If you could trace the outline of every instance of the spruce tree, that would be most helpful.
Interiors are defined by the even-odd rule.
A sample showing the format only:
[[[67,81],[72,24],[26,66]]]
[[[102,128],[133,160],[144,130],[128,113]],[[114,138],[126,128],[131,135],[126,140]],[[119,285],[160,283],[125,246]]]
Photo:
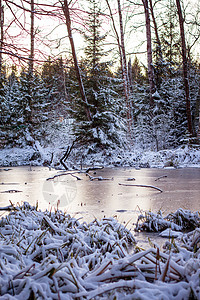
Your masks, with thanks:
[[[20,84],[19,86],[20,94],[19,111],[22,116],[23,124],[23,134],[25,142],[30,145],[33,145],[34,141],[40,139],[44,138],[44,133],[43,124],[49,120],[48,113],[48,106],[49,108],[48,99],[48,93],[43,81],[37,74],[32,74],[24,69],[20,75]]]
[[[117,107],[117,99],[116,92],[113,87],[114,79],[109,67],[110,67],[111,61],[105,61],[106,54],[104,48],[104,43],[107,35],[102,33],[101,12],[101,2],[94,0],[88,0],[89,8],[88,18],[85,25],[88,30],[84,33],[85,45],[85,58],[82,70],[83,80],[84,85],[92,117],[91,123],[86,119],[80,97],[76,103],[76,108],[75,117],[77,121],[75,124],[75,134],[85,143],[93,144],[93,148],[97,147],[103,149],[111,147],[121,143],[119,131],[120,129],[120,121],[115,112]]]
[[[51,111],[54,116],[58,114],[61,116],[63,114],[65,117],[66,113],[66,107],[68,100],[68,94],[66,88],[66,78],[67,76],[62,57],[60,57],[60,58],[54,61],[53,61],[49,58],[44,64],[42,68],[42,80],[43,80],[47,90],[50,108]]]
[[[9,110],[9,120],[8,124],[9,128],[8,130],[9,140],[9,145],[20,146],[23,144],[24,128],[25,128],[24,121],[24,115],[21,103],[21,93],[19,89],[20,84],[17,75],[17,70],[15,66],[12,66],[12,71],[9,77],[8,78],[8,85],[6,97],[8,102]]]

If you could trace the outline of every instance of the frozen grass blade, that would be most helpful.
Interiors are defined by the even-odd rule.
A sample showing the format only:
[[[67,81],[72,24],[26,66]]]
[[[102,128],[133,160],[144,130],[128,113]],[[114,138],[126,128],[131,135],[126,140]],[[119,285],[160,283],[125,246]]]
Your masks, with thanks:
[[[170,264],[170,256],[169,256],[164,268],[164,269],[159,279],[159,280],[164,282],[166,277],[169,270]]]

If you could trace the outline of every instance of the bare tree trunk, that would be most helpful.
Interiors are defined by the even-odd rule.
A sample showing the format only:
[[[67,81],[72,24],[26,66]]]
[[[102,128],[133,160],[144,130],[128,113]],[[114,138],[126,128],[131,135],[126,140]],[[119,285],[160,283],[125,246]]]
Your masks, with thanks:
[[[131,132],[131,112],[130,95],[130,91],[128,75],[127,65],[125,49],[124,37],[123,24],[122,14],[120,0],[117,0],[118,4],[118,9],[120,28],[120,40],[121,58],[122,70],[124,86],[124,90],[126,102],[127,110],[127,117],[128,127],[129,135]]]
[[[66,85],[66,76],[64,66],[62,68],[63,84],[64,92],[66,101],[70,102],[70,96],[67,90]]]
[[[29,70],[31,75],[33,75],[34,61],[34,41],[35,37],[34,32],[34,0],[31,0],[31,21],[30,38],[31,38],[30,45],[30,53]]]
[[[123,66],[122,59],[122,54],[120,40],[115,24],[114,18],[113,17],[112,10],[109,3],[109,0],[106,0],[107,5],[110,13],[110,15],[112,22],[113,27],[117,40],[118,47],[120,59],[120,63],[122,69]],[[123,73],[123,70],[122,71]]]
[[[122,17],[120,1],[118,0],[118,7],[119,13],[120,25],[121,41],[117,30],[116,27],[113,15],[112,10],[110,6],[109,0],[106,0],[112,22],[113,28],[116,36],[118,47],[119,55],[120,59],[120,63],[122,72],[122,76],[123,82],[124,92],[126,103],[126,107],[127,111],[126,114],[128,129],[129,135],[131,131],[131,107],[129,97],[129,90],[128,77],[127,68],[125,69],[126,62],[125,47],[126,46],[122,46],[122,43],[124,43],[124,41],[123,24]],[[125,58],[125,66],[124,63],[124,56]],[[124,49],[123,51],[121,50]]]
[[[197,138],[199,141],[200,143],[200,104],[199,107],[199,122],[198,127]]]
[[[33,133],[33,126],[32,128],[33,122],[32,124],[33,118],[32,104],[33,98],[33,77],[34,59],[34,41],[35,37],[34,32],[34,13],[35,15],[34,8],[34,0],[31,0],[30,3],[30,18],[31,22],[30,27],[30,46],[29,65],[29,69],[30,79],[29,84],[30,92],[29,90],[30,96],[28,102],[29,109],[27,112],[27,121],[29,125],[29,130],[32,135]]]
[[[128,73],[129,85],[130,91],[132,94],[133,90],[133,79],[132,70],[132,66],[131,57],[128,62]]]
[[[159,35],[158,28],[156,20],[154,13],[154,9],[153,7],[152,0],[149,0],[149,4],[152,18],[153,24],[156,40],[156,65],[157,65],[155,73],[154,71],[155,89],[159,88],[161,84],[162,80],[162,76],[164,71],[163,68],[163,60],[162,49],[160,40]]]
[[[147,47],[147,51],[148,69],[148,73],[150,92],[150,107],[152,107],[154,106],[153,93],[155,92],[154,75],[153,67],[152,54],[152,45],[151,34],[150,17],[149,13],[148,0],[142,0],[144,8],[146,24],[146,29]]]
[[[161,58],[162,60],[162,53],[161,44],[159,36],[157,24],[154,13],[153,7],[152,0],[149,0],[150,9],[153,22],[154,28],[156,39],[158,50],[160,60]]]
[[[197,126],[198,126],[197,131],[197,139],[200,144],[200,78],[199,80],[199,88],[197,97],[196,106],[196,117],[198,121]],[[200,75],[200,64],[199,66],[199,77]]]
[[[0,75],[2,71],[2,55],[3,49],[4,33],[4,28],[3,30],[4,22],[4,9],[2,5],[2,0],[0,0]]]
[[[91,113],[89,108],[88,105],[87,97],[86,96],[84,87],[80,71],[76,54],[74,42],[72,34],[71,24],[71,20],[69,10],[68,1],[66,0],[64,0],[64,2],[62,6],[63,11],[65,16],[68,33],[68,35],[71,47],[74,63],[75,68],[76,72],[77,80],[78,78],[79,87],[83,103],[85,104],[85,110],[87,117],[88,121],[91,121],[92,119]]]
[[[186,49],[185,35],[184,28],[184,23],[181,6],[180,4],[180,0],[176,0],[177,9],[179,18],[180,31],[182,48],[182,52],[183,70],[183,75],[185,91],[186,107],[187,120],[188,130],[191,135],[194,136],[194,134],[192,126],[191,109],[190,98],[189,86],[188,75],[188,65]]]

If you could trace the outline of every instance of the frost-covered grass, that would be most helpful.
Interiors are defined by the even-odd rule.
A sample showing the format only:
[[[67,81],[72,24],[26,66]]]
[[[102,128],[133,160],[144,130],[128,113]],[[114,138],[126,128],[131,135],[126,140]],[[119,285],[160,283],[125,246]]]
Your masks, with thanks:
[[[106,218],[89,223],[73,218],[68,214],[58,210],[53,212],[48,211],[42,212],[26,203],[17,207],[0,221],[0,291],[1,299],[121,299],[176,299],[199,299],[200,295],[199,281],[200,271],[200,258],[199,251],[200,231],[197,227],[194,231],[183,235],[176,243],[172,238],[166,243],[164,251],[158,248],[150,248],[144,251],[137,246],[133,234],[125,227],[112,218]],[[186,215],[190,212],[185,211]]]
[[[164,217],[162,216],[162,212],[158,210],[158,214],[150,211],[140,215],[138,218],[136,225],[136,231],[151,231],[155,232],[162,231],[168,228],[179,231],[184,230],[192,230],[196,228],[196,227],[200,227],[200,216],[198,211],[194,213],[188,210],[184,210],[180,208],[175,213],[171,213]]]

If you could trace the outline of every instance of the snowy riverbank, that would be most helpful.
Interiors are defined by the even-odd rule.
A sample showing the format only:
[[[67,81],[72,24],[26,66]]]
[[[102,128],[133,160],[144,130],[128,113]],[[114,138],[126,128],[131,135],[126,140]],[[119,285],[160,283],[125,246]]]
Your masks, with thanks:
[[[80,168],[80,164],[87,165],[94,165],[92,164],[101,165],[107,167],[115,167],[120,166],[160,168],[167,167],[200,167],[200,147],[192,148],[193,147],[184,146],[176,149],[166,150],[162,150],[157,152],[153,151],[146,151],[134,147],[132,151],[128,151],[118,149],[111,151],[106,150],[96,153],[92,153],[86,149],[74,148],[71,153],[66,163],[71,168]],[[32,164],[33,165],[48,165],[52,159],[51,165],[61,167],[60,162],[60,158],[62,157],[66,150],[63,148],[55,150],[54,148],[42,148],[40,144],[37,143],[32,147],[1,149],[0,152],[0,166],[19,166]]]
[[[22,207],[17,207],[7,216],[2,218],[0,222],[0,291],[1,299],[75,299],[139,299],[146,300],[150,298],[155,299],[175,300],[200,299],[199,279],[200,273],[200,251],[199,247],[200,233],[199,228],[187,233],[181,233],[177,239],[170,238],[163,250],[151,243],[151,248],[145,250],[138,248],[133,234],[114,218],[106,218],[88,223],[82,222],[61,211],[49,212],[42,212],[24,202]],[[199,214],[181,210],[168,218],[169,223],[159,215],[159,224],[167,225],[179,230],[191,225],[198,227],[200,222]],[[149,219],[155,223],[158,216],[151,214],[142,217],[146,223]]]

